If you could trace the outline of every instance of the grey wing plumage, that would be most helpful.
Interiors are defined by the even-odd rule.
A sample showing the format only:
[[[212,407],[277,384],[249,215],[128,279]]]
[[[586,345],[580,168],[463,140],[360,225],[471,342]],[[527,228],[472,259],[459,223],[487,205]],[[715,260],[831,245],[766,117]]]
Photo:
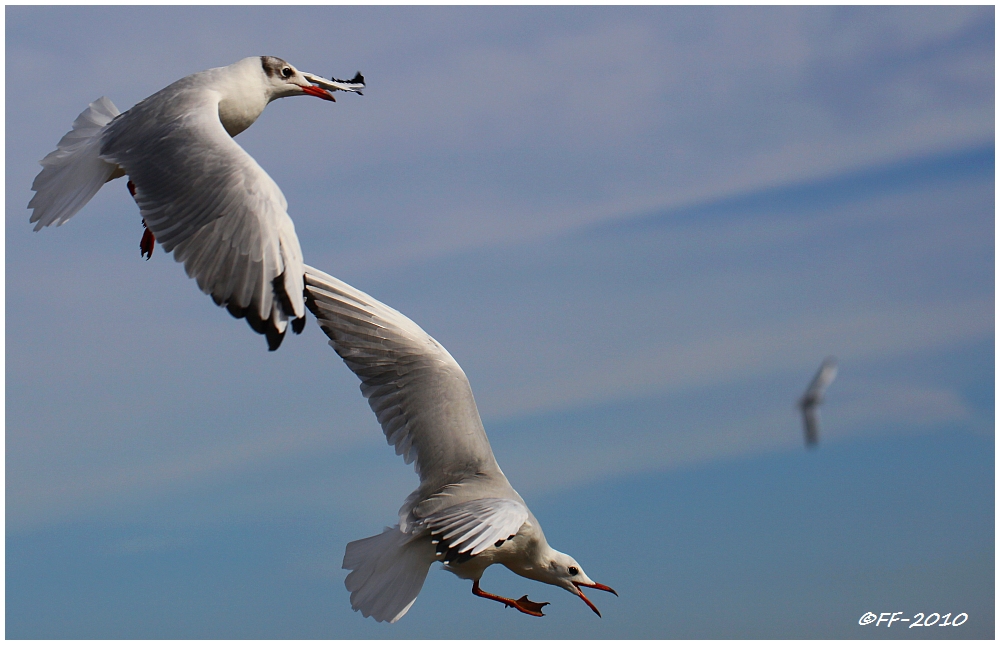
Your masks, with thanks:
[[[413,463],[425,489],[436,490],[469,477],[497,475],[502,478],[484,430],[467,377],[459,365],[445,349],[410,319],[362,292],[314,268],[305,266],[306,301],[336,352],[361,380],[361,387],[389,442],[407,463]]]
[[[802,410],[804,427],[805,441],[808,448],[818,444],[818,421],[816,407],[815,405],[802,405]]]
[[[267,335],[272,350],[279,344],[290,318],[297,332],[304,321],[302,252],[282,192],[264,170],[228,135],[218,116],[219,95],[209,89],[165,89],[179,93],[163,101],[154,95],[111,122],[102,137],[101,158],[122,167],[136,186],[135,198],[145,222],[167,253],[172,251],[201,289],[237,317],[245,317],[254,329]]]
[[[823,396],[825,391],[835,378],[837,373],[837,364],[836,359],[832,357],[828,357],[823,362],[806,391],[804,398],[812,399],[818,402],[822,401]]]
[[[799,402],[799,406],[802,411],[805,437],[807,447],[815,446],[818,442],[818,423],[817,408],[822,403],[825,391],[835,378],[837,373],[837,363],[835,358],[831,356],[825,359]]]
[[[462,555],[474,556],[497,543],[513,537],[529,517],[528,508],[518,500],[506,498],[482,498],[448,507],[421,520],[420,524],[431,532],[438,555],[445,554],[447,565],[450,558],[457,558]]]

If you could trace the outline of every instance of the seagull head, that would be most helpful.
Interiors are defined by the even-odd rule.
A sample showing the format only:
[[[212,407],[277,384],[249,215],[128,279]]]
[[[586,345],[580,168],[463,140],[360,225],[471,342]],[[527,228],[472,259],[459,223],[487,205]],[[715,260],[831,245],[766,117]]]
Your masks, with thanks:
[[[581,588],[585,587],[609,592],[617,596],[617,592],[609,586],[595,582],[588,577],[580,565],[570,556],[550,548],[543,566],[535,568],[531,577],[539,581],[561,587],[579,597],[600,617],[601,613],[585,594]]]
[[[324,88],[310,82],[310,78],[318,78],[313,75],[301,72],[293,66],[282,59],[271,56],[261,56],[260,58],[271,100],[292,96],[307,95],[330,101],[335,101],[333,95]]]

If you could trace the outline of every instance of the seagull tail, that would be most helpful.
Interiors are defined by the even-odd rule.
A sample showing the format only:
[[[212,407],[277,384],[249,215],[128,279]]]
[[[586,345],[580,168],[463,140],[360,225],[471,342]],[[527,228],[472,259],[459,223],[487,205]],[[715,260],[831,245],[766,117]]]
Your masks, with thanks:
[[[119,115],[119,111],[107,97],[102,97],[89,105],[74,122],[71,131],[60,140],[56,149],[39,162],[44,168],[36,177],[31,187],[35,193],[28,205],[33,211],[29,222],[36,223],[34,231],[53,224],[60,225],[79,211],[108,180],[125,174],[116,164],[106,162],[100,158],[101,136],[106,125]]]
[[[352,542],[347,545],[342,568],[352,571],[346,578],[345,585],[351,593],[352,608],[377,621],[393,623],[400,619],[411,607],[420,591],[429,569],[435,558],[434,549],[429,540],[401,532],[398,527],[388,527],[380,534]]]

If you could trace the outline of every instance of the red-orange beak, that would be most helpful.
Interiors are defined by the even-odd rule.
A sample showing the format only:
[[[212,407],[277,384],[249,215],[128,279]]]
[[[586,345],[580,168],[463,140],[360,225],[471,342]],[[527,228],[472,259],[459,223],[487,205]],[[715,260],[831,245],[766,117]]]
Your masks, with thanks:
[[[314,96],[321,99],[335,102],[334,96],[326,90],[315,85],[309,85],[305,86],[302,86],[302,91],[306,94]]]
[[[597,608],[585,595],[579,587],[583,586],[609,592],[617,596],[618,594],[611,588],[605,585],[598,583],[591,583],[573,582],[577,589],[578,594],[583,601],[601,618],[601,613]]]

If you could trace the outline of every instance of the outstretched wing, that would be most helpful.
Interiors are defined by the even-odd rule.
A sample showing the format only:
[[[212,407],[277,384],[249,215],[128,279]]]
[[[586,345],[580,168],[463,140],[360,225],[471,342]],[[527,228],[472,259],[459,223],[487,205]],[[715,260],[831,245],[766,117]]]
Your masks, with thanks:
[[[464,556],[471,557],[514,536],[528,518],[529,514],[527,507],[517,500],[506,498],[483,498],[448,507],[423,519],[420,524],[429,530],[438,555],[445,555],[445,564],[455,561],[462,562]]]
[[[136,187],[135,198],[146,224],[163,247],[185,265],[188,275],[196,279],[200,288],[237,317],[246,317],[256,331],[268,334],[269,345],[275,348],[286,328],[288,318],[304,320],[302,255],[294,226],[287,213],[287,202],[273,179],[228,135],[218,116],[220,93],[204,88],[193,88],[175,84],[133,107],[110,124],[102,137],[101,158],[122,167]]]
[[[835,358],[831,356],[825,359],[807,389],[804,398],[820,402],[828,386],[832,383],[836,376],[837,372],[837,363]]]
[[[818,444],[818,421],[816,405],[803,405],[802,409],[806,447],[811,447]]]
[[[434,489],[479,476],[504,478],[497,465],[479,415],[470,385],[464,372],[447,350],[407,317],[360,291],[314,268],[305,266],[306,302],[336,352],[361,380],[361,390],[376,415],[389,443],[407,463],[413,463],[424,488]]]

